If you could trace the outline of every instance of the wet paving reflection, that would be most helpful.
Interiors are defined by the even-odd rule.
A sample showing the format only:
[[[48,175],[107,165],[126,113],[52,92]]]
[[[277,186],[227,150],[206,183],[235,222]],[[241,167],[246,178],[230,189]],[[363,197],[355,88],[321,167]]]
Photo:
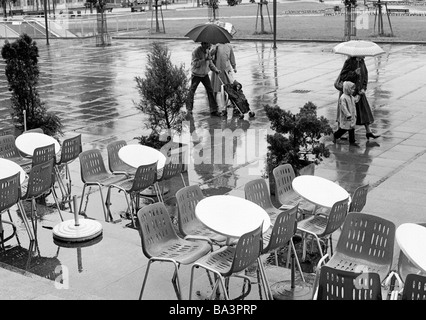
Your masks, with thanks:
[[[333,43],[280,43],[275,50],[269,42],[234,42],[233,46],[237,62],[236,78],[242,85],[255,117],[240,119],[236,116],[231,120],[210,117],[204,88],[200,86],[195,94],[194,117],[189,122],[187,130],[194,135],[190,141],[193,152],[187,175],[190,184],[201,184],[207,195],[242,191],[245,182],[264,174],[265,143],[251,141],[250,134],[258,136],[272,130],[263,108],[267,103],[296,113],[309,100],[318,106],[318,116],[325,116],[335,130],[336,107],[338,95],[333,83],[344,62],[344,57],[332,53]],[[139,98],[134,77],[144,75],[148,52],[153,40],[128,40],[114,39],[112,47],[95,47],[91,39],[73,41],[55,40],[49,47],[39,41],[41,74],[39,93],[49,110],[59,113],[65,126],[65,135],[60,140],[82,133],[83,150],[100,148],[106,162],[106,144],[122,138],[128,143],[137,143],[136,137],[146,134],[146,116],[136,109],[134,104]],[[341,140],[334,145],[329,136],[324,139],[332,154],[316,167],[316,174],[337,182],[350,193],[357,187],[367,183],[375,187],[415,158],[425,152],[426,140],[424,105],[426,101],[425,55],[426,47],[418,45],[394,45],[383,45],[386,54],[378,58],[365,58],[370,77],[367,93],[375,118],[372,129],[382,135],[378,140],[366,141],[364,128],[359,126],[355,132],[360,148],[349,147],[347,141]],[[130,252],[121,252],[105,238],[98,243],[84,248],[64,248],[54,244],[49,229],[40,228],[39,250],[35,250],[23,241],[22,247],[13,244],[0,257],[0,261],[43,276],[57,276],[53,269],[59,264],[68,264],[73,272],[96,269],[96,258],[112,257],[116,254],[125,260]],[[191,51],[198,45],[191,41],[162,40],[169,46],[173,63],[190,67]],[[10,121],[10,95],[4,73],[0,73],[0,118],[3,124]],[[126,240],[133,244],[131,262],[124,266],[130,273],[136,265],[140,266],[141,251],[136,230],[124,227],[132,233]],[[78,160],[70,166],[76,196],[81,194],[82,186]],[[94,218],[102,220],[98,199],[91,199],[88,209]],[[126,210],[125,201],[115,199],[118,210]],[[89,286],[83,282],[90,280],[88,276],[77,280],[83,288]],[[47,216],[41,224],[53,227],[52,221]],[[107,264],[116,265],[117,261],[108,258]],[[40,264],[46,264],[44,272],[37,269]],[[225,144],[223,139],[232,137],[232,143]],[[215,130],[222,139],[214,140]],[[96,278],[107,273],[104,269]],[[1,60],[0,69],[6,67]],[[211,161],[199,161],[204,157]]]

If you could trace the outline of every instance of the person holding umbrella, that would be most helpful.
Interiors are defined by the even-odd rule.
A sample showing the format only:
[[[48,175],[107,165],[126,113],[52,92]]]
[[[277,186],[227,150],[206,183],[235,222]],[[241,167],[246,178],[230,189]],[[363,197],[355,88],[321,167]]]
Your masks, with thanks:
[[[220,70],[214,65],[210,52],[211,44],[207,42],[201,42],[201,45],[196,48],[192,53],[191,70],[191,83],[187,101],[186,105],[187,111],[189,116],[192,116],[193,112],[194,95],[199,84],[201,82],[204,86],[206,90],[208,98],[210,111],[211,116],[215,116],[220,117],[221,115],[218,110],[218,105],[215,98],[209,75],[210,70],[216,73],[216,74],[220,74]]]
[[[356,84],[356,88],[353,96],[359,95],[359,100],[356,104],[357,120],[355,125],[364,125],[366,132],[366,137],[368,140],[371,138],[375,139],[381,136],[379,135],[375,135],[370,128],[370,124],[374,122],[374,117],[371,110],[369,103],[365,95],[367,89],[368,79],[368,73],[363,56],[355,56],[351,57],[348,57],[343,66],[341,73],[341,81],[350,81]]]
[[[351,81],[357,85],[353,96],[360,95],[359,101],[356,104],[356,108],[357,118],[356,125],[364,125],[366,132],[366,137],[369,141],[370,138],[376,139],[381,135],[375,135],[370,128],[370,124],[374,122],[374,117],[365,94],[367,89],[368,79],[368,71],[364,60],[365,56],[374,57],[384,54],[385,52],[381,47],[372,41],[356,40],[351,40],[336,45],[333,49],[334,53],[348,56],[342,68],[340,75],[340,81]]]

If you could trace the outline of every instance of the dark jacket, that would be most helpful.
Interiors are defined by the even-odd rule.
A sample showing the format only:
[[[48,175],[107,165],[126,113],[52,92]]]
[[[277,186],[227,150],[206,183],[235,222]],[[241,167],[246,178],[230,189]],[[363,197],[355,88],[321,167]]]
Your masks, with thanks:
[[[349,57],[345,62],[342,68],[340,76],[341,81],[350,81],[356,84],[356,89],[354,95],[358,94],[361,89],[367,90],[368,78],[368,71],[365,64],[364,59],[357,61],[356,57]],[[357,75],[355,71],[359,66],[361,70],[361,74]]]

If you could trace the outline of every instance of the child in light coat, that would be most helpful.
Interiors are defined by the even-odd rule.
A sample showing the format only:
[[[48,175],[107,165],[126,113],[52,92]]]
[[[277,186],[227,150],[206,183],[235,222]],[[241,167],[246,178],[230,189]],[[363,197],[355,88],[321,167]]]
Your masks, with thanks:
[[[333,134],[333,142],[336,143],[336,140],[340,138],[344,134],[347,132],[349,133],[349,141],[350,145],[356,146],[355,135],[356,113],[356,109],[355,104],[359,99],[358,95],[354,97],[352,95],[354,92],[356,87],[354,83],[346,80],[343,84],[343,93],[339,99],[337,113],[337,119],[339,126],[338,130]]]

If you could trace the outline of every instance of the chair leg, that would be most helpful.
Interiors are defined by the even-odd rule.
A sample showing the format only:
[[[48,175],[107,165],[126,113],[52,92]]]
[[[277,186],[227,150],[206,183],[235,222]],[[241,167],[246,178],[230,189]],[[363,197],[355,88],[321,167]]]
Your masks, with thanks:
[[[271,300],[273,300],[273,296],[266,273],[266,271],[260,257],[257,259],[258,269],[260,272],[262,282],[263,286],[263,291],[264,289],[266,299]]]
[[[34,240],[34,236],[32,231],[31,230],[28,219],[27,218],[25,210],[21,200],[19,200],[17,204],[19,209],[21,212],[23,222],[30,240],[30,241]]]
[[[15,234],[17,242],[19,246],[21,245],[18,235],[18,233],[16,231],[16,227],[13,221],[12,217],[10,213],[10,210],[7,210],[10,221],[12,226],[15,230]]]
[[[55,192],[53,185],[51,188],[51,192],[57,207],[57,209],[61,219],[61,221],[64,221],[60,208],[60,205],[56,194],[56,190]]]
[[[296,249],[294,244],[293,239],[290,240],[291,246],[291,250],[292,248],[295,258],[295,262],[296,260],[297,266],[299,271],[303,282],[305,282],[305,280],[301,266],[297,255]]]
[[[318,246],[319,251],[322,258],[324,255],[324,254],[321,247],[320,239],[315,235],[314,235],[316,242]]]
[[[78,214],[80,215],[82,211],[81,211],[84,200],[85,191],[86,187],[86,184],[84,184],[83,187],[81,198]],[[91,189],[89,186],[89,191],[86,196],[86,203],[85,207],[84,214],[87,216],[86,212],[85,212],[87,208],[87,204],[88,204],[90,189]]]
[[[178,275],[178,266],[176,265],[174,273],[172,277],[172,283],[175,291],[176,297],[177,295],[178,300],[182,300],[181,293],[181,288]]]
[[[145,274],[145,275],[142,286],[139,297],[139,300],[142,300],[142,297],[146,283],[148,276],[149,271],[151,264],[152,262],[153,264],[153,260],[150,259],[148,262],[147,268]]]
[[[183,182],[184,187],[186,187],[187,186],[182,172],[181,174],[180,172],[181,178]]]

